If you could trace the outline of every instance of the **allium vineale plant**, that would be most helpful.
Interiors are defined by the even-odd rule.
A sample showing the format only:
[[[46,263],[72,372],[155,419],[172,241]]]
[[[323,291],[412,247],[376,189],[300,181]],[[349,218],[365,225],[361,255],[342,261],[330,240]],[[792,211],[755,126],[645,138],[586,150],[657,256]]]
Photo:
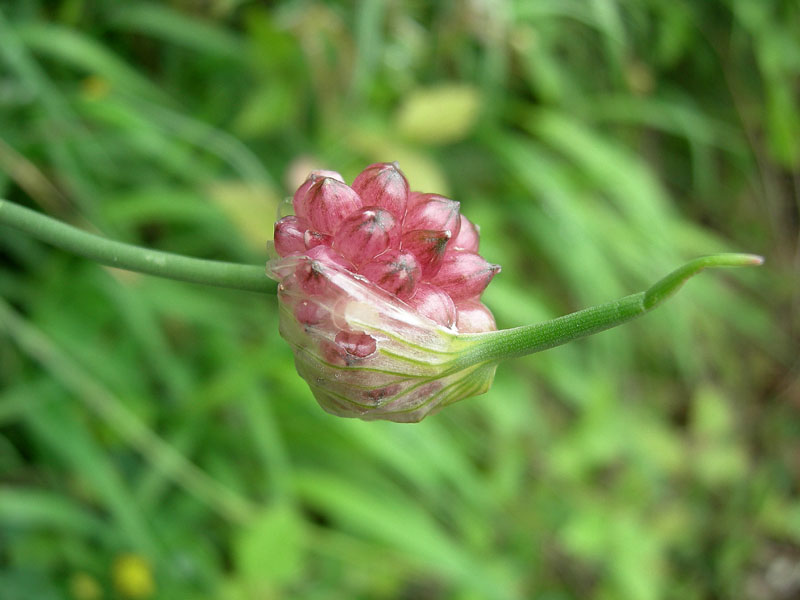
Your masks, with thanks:
[[[479,297],[500,268],[479,256],[479,229],[461,213],[459,202],[432,193],[410,192],[408,182],[396,163],[378,163],[365,168],[349,187],[337,172],[314,170],[293,196],[294,215],[286,216],[275,224],[274,247],[280,258],[268,264],[268,272],[280,282],[281,332],[294,349],[297,366],[325,410],[341,415],[416,421],[432,410],[489,388],[495,366],[477,365],[448,375],[457,354],[456,334],[493,331],[497,328],[492,314]]]
[[[458,400],[484,392],[490,387],[498,361],[544,350],[605,330],[647,313],[677,291],[685,281],[707,267],[758,265],[764,259],[750,254],[719,254],[694,259],[661,279],[647,290],[544,322],[497,331],[492,314],[479,297],[500,268],[480,257],[478,228],[461,214],[459,203],[437,195],[409,191],[408,183],[394,162],[369,165],[348,187],[337,172],[314,171],[293,195],[294,214],[277,221],[273,243],[278,256],[267,263],[267,274],[278,281],[281,333],[292,347],[298,373],[305,379],[322,407],[339,416],[412,422]],[[0,224],[11,226],[43,241],[107,265],[185,281],[270,293],[275,290],[261,267],[194,258],[142,248],[96,236],[0,198]]]

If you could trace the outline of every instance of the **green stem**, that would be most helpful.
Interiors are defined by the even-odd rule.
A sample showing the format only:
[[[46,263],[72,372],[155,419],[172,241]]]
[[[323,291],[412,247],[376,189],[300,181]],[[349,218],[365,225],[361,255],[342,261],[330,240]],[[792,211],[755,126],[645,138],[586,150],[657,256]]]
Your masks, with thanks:
[[[674,271],[646,290],[608,303],[589,308],[542,323],[464,337],[465,340],[474,339],[477,343],[459,357],[456,370],[473,364],[521,356],[545,350],[619,325],[646,313],[657,306],[674,293],[691,277],[708,267],[727,267],[757,265],[763,264],[763,257],[747,254],[718,254],[695,259]]]
[[[471,343],[453,366],[455,370],[474,364],[526,355],[551,348],[616,326],[648,312],[672,295],[690,278],[706,268],[757,265],[763,264],[763,257],[747,254],[717,254],[696,259],[675,270],[645,291],[541,323],[482,334],[466,334],[459,337]],[[267,278],[263,267],[198,259],[148,249],[110,240],[88,233],[16,204],[0,199],[0,223],[16,228],[54,246],[110,266],[180,280],[258,292],[274,292],[275,284]]]
[[[271,293],[275,292],[275,283],[267,278],[264,267],[192,258],[171,253],[152,250],[103,238],[76,228],[6,200],[0,199],[0,223],[15,228],[51,245],[109,266],[135,271],[172,279],[251,291]]]

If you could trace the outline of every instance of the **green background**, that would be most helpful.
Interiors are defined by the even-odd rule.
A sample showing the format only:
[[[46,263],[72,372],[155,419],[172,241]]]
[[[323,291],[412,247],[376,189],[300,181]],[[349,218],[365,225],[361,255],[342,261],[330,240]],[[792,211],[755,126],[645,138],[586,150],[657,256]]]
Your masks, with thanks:
[[[482,255],[504,267],[484,296],[502,328],[536,322],[643,289],[689,258],[718,251],[755,252],[767,257],[763,268],[705,273],[652,315],[596,337],[501,365],[493,389],[414,426],[338,419],[322,412],[294,370],[290,348],[278,337],[276,300],[265,295],[216,289],[105,269],[0,227],[0,594],[1,598],[442,599],[787,599],[800,597],[800,382],[798,378],[800,167],[800,7],[795,0],[509,0],[406,2],[13,0],[0,3],[0,195],[112,238],[199,257],[263,264],[278,205],[313,167],[339,170],[349,181],[370,162],[397,160],[415,189],[450,194],[482,229]]]

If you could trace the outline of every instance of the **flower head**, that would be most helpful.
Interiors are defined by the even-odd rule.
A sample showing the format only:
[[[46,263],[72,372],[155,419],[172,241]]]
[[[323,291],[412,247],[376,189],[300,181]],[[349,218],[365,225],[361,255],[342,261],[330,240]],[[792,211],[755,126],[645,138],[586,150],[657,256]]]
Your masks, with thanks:
[[[478,228],[461,214],[459,202],[436,195],[410,192],[407,180],[395,163],[377,163],[366,168],[349,187],[337,172],[314,171],[293,196],[294,214],[276,222],[274,245],[279,257],[267,263],[268,274],[279,282],[281,333],[293,348],[298,373],[305,379],[322,407],[336,415],[399,421],[417,421],[446,404],[484,392],[490,386],[495,370],[494,362],[460,363],[459,355],[474,344],[468,335],[497,329],[490,311],[480,301],[480,295],[501,267],[488,263],[478,253]]]

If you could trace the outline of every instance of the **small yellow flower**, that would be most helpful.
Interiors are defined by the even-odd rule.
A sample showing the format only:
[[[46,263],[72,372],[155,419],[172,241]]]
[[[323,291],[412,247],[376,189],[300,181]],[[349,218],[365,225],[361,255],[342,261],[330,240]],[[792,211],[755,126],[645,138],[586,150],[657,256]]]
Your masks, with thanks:
[[[112,575],[114,586],[118,593],[126,598],[139,599],[145,599],[153,596],[155,589],[155,584],[150,564],[146,559],[138,555],[130,553],[120,555],[115,559],[112,570]]]

